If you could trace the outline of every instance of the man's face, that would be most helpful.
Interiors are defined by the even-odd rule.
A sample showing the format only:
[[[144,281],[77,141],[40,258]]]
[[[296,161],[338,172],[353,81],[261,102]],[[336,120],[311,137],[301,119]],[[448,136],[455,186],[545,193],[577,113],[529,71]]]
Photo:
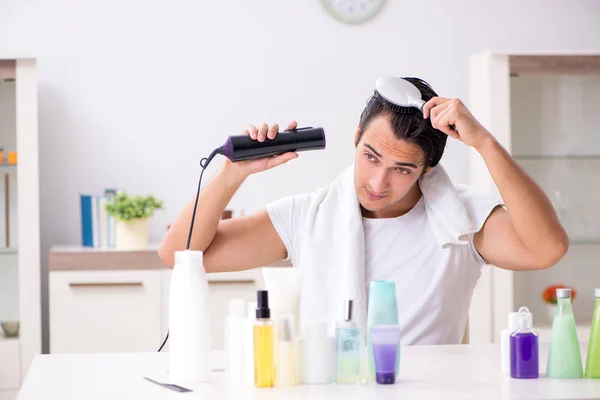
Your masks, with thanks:
[[[414,186],[424,169],[424,153],[418,145],[396,139],[387,116],[383,115],[374,118],[368,126],[356,148],[355,161],[355,185],[360,203],[364,209],[381,217],[390,217],[404,208],[401,202]]]

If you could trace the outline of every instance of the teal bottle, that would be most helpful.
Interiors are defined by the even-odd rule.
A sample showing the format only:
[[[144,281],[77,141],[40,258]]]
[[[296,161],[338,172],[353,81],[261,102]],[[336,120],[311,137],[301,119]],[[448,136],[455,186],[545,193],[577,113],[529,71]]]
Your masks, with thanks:
[[[571,289],[557,289],[557,309],[552,328],[548,358],[546,376],[549,378],[557,378],[570,379],[583,378],[583,366],[580,347],[576,329],[576,325],[572,309],[571,300]]]
[[[370,282],[369,291],[369,296],[367,322],[367,358],[369,375],[371,380],[375,381],[375,369],[372,344],[371,339],[371,327],[375,325],[398,325],[398,316],[395,283],[394,281],[380,280],[375,280]],[[400,346],[398,346],[398,354],[396,360],[396,373],[398,373],[400,361]]]

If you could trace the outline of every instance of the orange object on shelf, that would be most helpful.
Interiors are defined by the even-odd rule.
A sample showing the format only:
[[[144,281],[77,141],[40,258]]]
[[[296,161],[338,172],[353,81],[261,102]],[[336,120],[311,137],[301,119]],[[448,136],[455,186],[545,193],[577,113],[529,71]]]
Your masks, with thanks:
[[[17,152],[8,152],[8,163],[11,164],[17,164]]]
[[[0,149],[0,164],[4,163],[4,153],[3,149]]]

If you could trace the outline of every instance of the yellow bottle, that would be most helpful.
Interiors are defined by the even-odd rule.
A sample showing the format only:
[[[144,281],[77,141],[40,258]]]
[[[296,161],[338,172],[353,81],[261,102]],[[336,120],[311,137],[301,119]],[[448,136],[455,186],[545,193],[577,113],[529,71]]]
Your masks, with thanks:
[[[256,320],[254,328],[254,349],[255,371],[255,387],[273,387],[275,383],[274,343],[274,331],[273,324],[270,318],[270,310],[268,304],[268,291],[259,290],[257,293],[257,299]]]

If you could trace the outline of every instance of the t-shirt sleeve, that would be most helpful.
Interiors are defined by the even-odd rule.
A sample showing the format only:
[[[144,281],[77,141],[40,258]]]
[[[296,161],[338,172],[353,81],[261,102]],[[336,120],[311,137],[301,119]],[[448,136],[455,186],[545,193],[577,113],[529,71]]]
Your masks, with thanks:
[[[506,207],[501,197],[483,191],[473,186],[467,185],[457,185],[462,200],[471,221],[476,227],[476,232],[480,231],[491,214],[497,207]],[[486,265],[485,261],[475,246],[474,241],[475,232],[469,236],[469,245],[475,259],[479,265]]]
[[[293,264],[302,242],[304,227],[305,216],[310,203],[311,193],[288,196],[270,203],[266,207],[272,223],[274,227],[284,244],[286,248],[287,255],[286,260],[290,260]]]

